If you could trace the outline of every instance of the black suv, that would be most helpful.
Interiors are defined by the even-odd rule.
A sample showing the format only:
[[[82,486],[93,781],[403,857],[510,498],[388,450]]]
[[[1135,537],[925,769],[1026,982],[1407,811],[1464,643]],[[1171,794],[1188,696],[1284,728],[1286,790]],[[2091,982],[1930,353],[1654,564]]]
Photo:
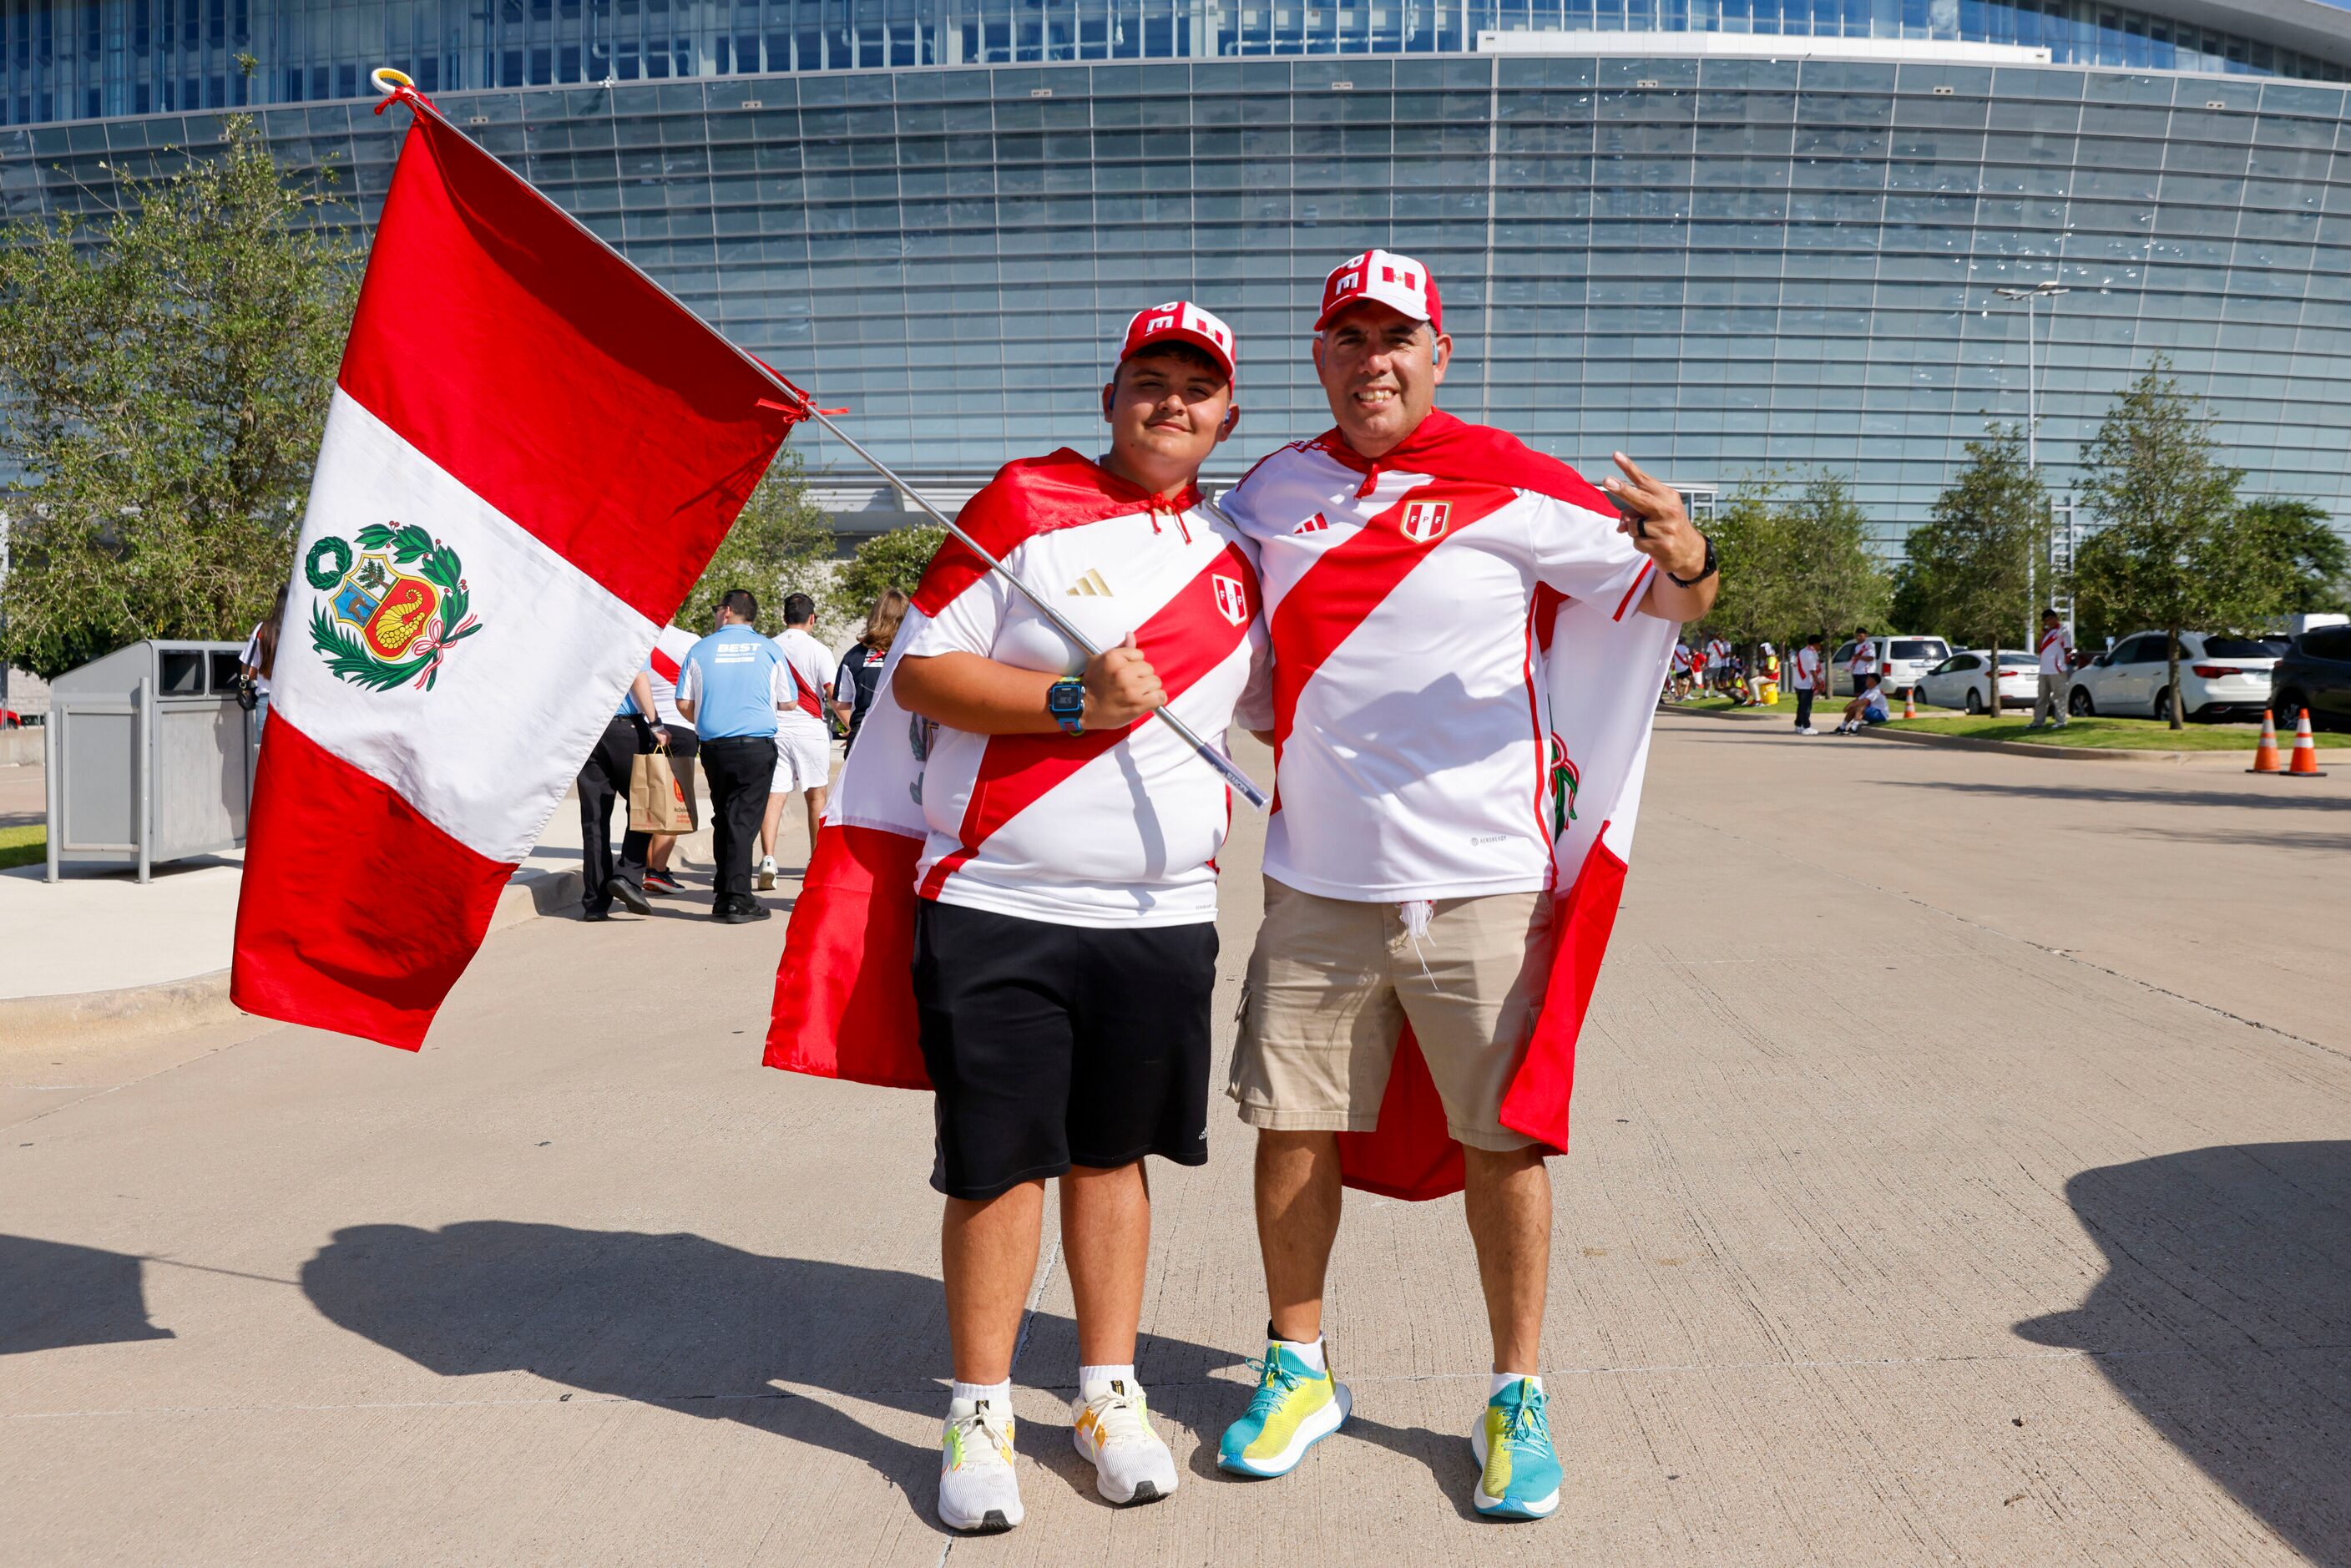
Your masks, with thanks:
[[[2274,711],[2281,727],[2290,726],[2297,710],[2307,708],[2314,728],[2351,729],[2351,624],[2335,624],[2314,629],[2294,639],[2288,653],[2277,662],[2273,673]]]

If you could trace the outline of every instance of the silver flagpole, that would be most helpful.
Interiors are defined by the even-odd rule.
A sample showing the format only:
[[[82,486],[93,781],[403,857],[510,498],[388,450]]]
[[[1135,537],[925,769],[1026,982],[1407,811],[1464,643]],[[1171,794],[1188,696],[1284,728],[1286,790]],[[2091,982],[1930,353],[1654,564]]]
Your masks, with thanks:
[[[1092,660],[1103,651],[1043,596],[1035,591],[924,496],[816,408],[813,397],[790,384],[762,361],[705,323],[701,324],[810,419],[814,420],[951,534]],[[1214,747],[1165,706],[1148,715],[1164,722],[1252,806],[1264,810],[1270,798],[1219,747]],[[370,83],[380,94],[401,99],[414,113],[426,114],[462,137],[464,133],[417,90],[406,74],[389,67],[371,71]],[[549,199],[548,204],[582,235],[622,263],[685,314],[699,322],[698,315],[610,244]]]

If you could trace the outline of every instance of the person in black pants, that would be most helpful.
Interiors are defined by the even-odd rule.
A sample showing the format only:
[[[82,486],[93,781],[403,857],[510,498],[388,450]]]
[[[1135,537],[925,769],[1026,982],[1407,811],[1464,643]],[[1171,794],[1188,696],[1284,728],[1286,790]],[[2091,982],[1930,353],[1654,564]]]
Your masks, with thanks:
[[[752,895],[752,862],[777,761],[777,744],[771,736],[705,738],[700,743],[700,768],[711,793],[714,861],[714,915],[730,923],[768,917],[768,912]]]
[[[654,711],[647,675],[641,672],[580,770],[576,782],[581,812],[584,884],[583,918],[593,921],[607,920],[615,901],[636,915],[651,913],[643,887],[650,835],[625,831],[617,864],[611,842],[611,812],[616,796],[626,800],[634,755],[652,750],[666,737],[666,731],[649,725],[646,716]]]
[[[722,596],[717,629],[694,645],[680,661],[675,700],[678,711],[698,732],[701,768],[711,790],[715,865],[713,918],[737,925],[769,918],[771,912],[752,895],[751,858],[777,767],[777,715],[786,702],[798,700],[778,644],[754,629],[758,603],[751,592],[736,588]]]

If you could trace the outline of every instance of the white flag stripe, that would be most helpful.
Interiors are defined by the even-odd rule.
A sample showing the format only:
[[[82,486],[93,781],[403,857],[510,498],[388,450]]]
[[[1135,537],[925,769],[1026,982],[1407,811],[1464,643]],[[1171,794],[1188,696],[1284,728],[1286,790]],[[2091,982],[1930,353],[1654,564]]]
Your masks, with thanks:
[[[525,859],[655,640],[657,626],[487,505],[339,388],[334,394],[310,496],[273,685],[273,702],[319,746],[385,783],[451,837],[494,862]],[[356,538],[362,527],[416,525],[458,553],[479,630],[448,650],[430,692],[409,684],[372,691],[333,675],[312,643],[311,615],[335,596],[307,582],[303,569],[317,540],[332,535],[362,555]]]

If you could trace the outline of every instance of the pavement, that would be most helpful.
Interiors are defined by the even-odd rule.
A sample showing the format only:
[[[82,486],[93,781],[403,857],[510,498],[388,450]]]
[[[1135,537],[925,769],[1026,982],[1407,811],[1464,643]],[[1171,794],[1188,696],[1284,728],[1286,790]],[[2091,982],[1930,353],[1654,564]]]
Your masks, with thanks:
[[[225,1001],[235,915],[241,882],[242,851],[155,864],[149,885],[141,886],[130,867],[67,861],[57,883],[48,883],[43,863],[0,870],[0,1038],[14,1030],[7,1004],[16,998],[78,998],[81,1011],[106,1010],[96,994],[141,988],[165,998],[175,1012],[195,998]],[[539,904],[578,901],[581,836],[576,800],[568,795],[511,886],[500,920],[537,914]],[[46,810],[43,768],[29,766],[0,770],[0,826],[42,820]],[[707,832],[685,841],[686,858],[708,864]]]
[[[1458,1199],[1417,1206],[1351,1195],[1329,1297],[1334,1363],[1356,1393],[1356,1417],[1285,1481],[1243,1484],[1213,1472],[1216,1435],[1242,1406],[1263,1327],[1244,1134],[1218,1105],[1206,1168],[1153,1170],[1156,1224],[1139,1369],[1184,1477],[1176,1497],[1142,1511],[1102,1505],[1067,1439],[1075,1347],[1068,1276],[1050,1231],[1015,1366],[1027,1524],[1001,1538],[951,1539],[930,1518],[946,1358],[925,1098],[771,1072],[757,1061],[784,922],[722,928],[667,907],[649,920],[531,919],[495,932],[418,1056],[253,1019],[138,1040],[0,1051],[0,1538],[10,1563],[1187,1563],[2241,1564],[2351,1562],[2351,1027],[2339,972],[2351,773],[2301,785],[2166,768],[2115,769],[1778,732],[1665,716],[1621,919],[1582,1045],[1574,1148],[1552,1166],[1558,1196],[1544,1366],[1569,1485],[1557,1518],[1521,1527],[1475,1519],[1466,1433],[1484,1397],[1488,1350]],[[1258,909],[1259,821],[1244,814],[1228,855],[1219,1051]]]

